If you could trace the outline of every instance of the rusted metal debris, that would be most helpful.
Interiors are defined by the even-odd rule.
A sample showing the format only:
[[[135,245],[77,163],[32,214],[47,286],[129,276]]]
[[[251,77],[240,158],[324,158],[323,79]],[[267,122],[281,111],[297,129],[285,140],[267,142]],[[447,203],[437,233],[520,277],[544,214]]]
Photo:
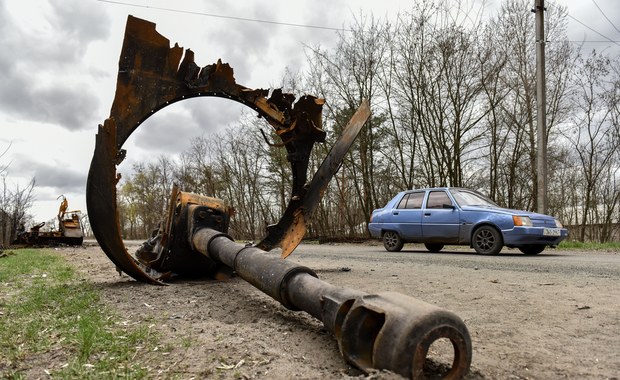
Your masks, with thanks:
[[[87,204],[93,231],[105,253],[121,269],[138,280],[154,283],[160,282],[159,277],[167,275],[152,268],[146,268],[129,255],[122,241],[117,215],[116,194],[115,185],[120,178],[115,167],[122,162],[126,153],[122,146],[134,130],[145,120],[159,110],[175,102],[194,97],[213,96],[231,99],[252,108],[272,126],[288,152],[288,159],[292,168],[292,183],[291,198],[283,216],[277,224],[268,227],[267,235],[257,245],[266,250],[281,246],[284,255],[289,254],[300,241],[299,227],[309,218],[314,208],[309,202],[310,198],[316,199],[314,189],[324,189],[332,176],[315,177],[306,188],[309,157],[314,143],[324,141],[321,113],[324,100],[308,95],[302,96],[295,103],[295,96],[277,89],[270,94],[268,90],[247,88],[236,83],[230,65],[220,62],[200,68],[194,62],[194,53],[188,48],[183,55],[183,49],[177,45],[171,48],[168,39],[157,33],[153,23],[129,16],[119,64],[116,93],[109,118],[99,128],[87,183]],[[357,133],[352,133],[348,141],[339,142],[340,148],[330,156],[346,153]],[[362,121],[356,127],[361,129]]]
[[[470,336],[464,323],[453,313],[397,293],[368,294],[352,289],[338,288],[320,280],[312,270],[266,254],[266,250],[281,246],[283,259],[292,252],[305,234],[306,226],[343,158],[370,114],[368,103],[364,101],[310,182],[307,173],[310,153],[315,142],[325,141],[321,123],[321,111],[324,100],[306,95],[295,102],[295,96],[281,91],[252,90],[235,83],[231,66],[220,62],[200,68],[193,62],[193,53],[176,45],[170,49],[168,40],[156,32],[155,24],[129,16],[120,60],[116,94],[110,116],[99,128],[87,183],[87,204],[92,229],[102,249],[118,268],[137,280],[160,285],[173,276],[218,276],[236,274],[292,310],[303,310],[321,320],[338,341],[341,353],[347,361],[364,371],[374,368],[391,370],[409,378],[424,378],[424,363],[431,343],[442,338],[450,339],[454,350],[454,361],[444,378],[459,379],[468,372],[472,353]],[[255,246],[237,244],[226,234],[233,209],[222,200],[184,192],[175,187],[171,196],[167,219],[163,226],[132,255],[126,250],[121,237],[116,200],[116,185],[120,177],[115,168],[126,156],[122,146],[131,133],[148,117],[171,103],[197,96],[216,96],[230,99],[251,107],[273,127],[287,150],[293,176],[291,198],[285,212],[277,224],[268,227],[266,236]]]
[[[211,219],[202,217],[210,211],[208,206],[193,205],[180,213],[186,216],[188,222],[180,225],[189,227],[183,234],[190,242],[191,248],[216,264],[224,264],[245,280],[291,310],[303,310],[322,321],[326,327],[337,339],[341,353],[346,360],[358,368],[366,372],[372,369],[388,369],[409,378],[418,379],[425,378],[424,367],[429,348],[434,341],[443,338],[450,340],[454,350],[454,359],[444,378],[451,379],[462,378],[469,370],[472,352],[470,336],[464,322],[455,314],[424,302],[395,292],[368,294],[357,290],[337,287],[323,281],[309,268],[273,257],[256,247],[249,247],[233,242],[231,238],[216,227],[223,215],[213,211]]]
[[[61,195],[62,201],[57,215],[58,223],[58,230],[40,231],[45,225],[45,221],[31,227],[29,231],[25,230],[24,226],[21,227],[13,244],[18,245],[34,246],[57,245],[63,244],[68,245],[82,245],[84,234],[81,222],[81,210],[67,210],[68,206],[68,201],[64,195]]]
[[[424,367],[431,343],[444,337],[451,342],[454,350],[454,358],[449,370],[443,375],[448,379],[459,379],[468,372],[471,361],[471,340],[466,326],[458,316],[450,312],[416,299],[394,292],[368,294],[357,290],[337,287],[320,280],[312,269],[273,256],[256,247],[236,243],[226,234],[232,209],[225,202],[213,198],[182,192],[175,188],[172,197],[173,201],[169,212],[166,232],[145,242],[136,255],[142,261],[185,276],[196,276],[208,274],[213,277],[230,275],[231,271],[291,310],[302,310],[321,320],[337,340],[343,357],[356,367],[366,372],[376,368],[391,370],[408,378],[421,379],[425,377]]]

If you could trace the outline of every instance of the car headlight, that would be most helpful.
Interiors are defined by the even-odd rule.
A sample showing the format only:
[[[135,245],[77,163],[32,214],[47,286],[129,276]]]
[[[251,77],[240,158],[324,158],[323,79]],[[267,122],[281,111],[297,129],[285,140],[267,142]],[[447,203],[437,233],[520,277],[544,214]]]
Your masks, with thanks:
[[[555,219],[555,224],[557,228],[563,228],[563,226],[561,222],[559,220]]]
[[[515,226],[524,226],[529,227],[533,226],[533,224],[530,218],[526,216],[521,216],[513,215],[513,221]]]

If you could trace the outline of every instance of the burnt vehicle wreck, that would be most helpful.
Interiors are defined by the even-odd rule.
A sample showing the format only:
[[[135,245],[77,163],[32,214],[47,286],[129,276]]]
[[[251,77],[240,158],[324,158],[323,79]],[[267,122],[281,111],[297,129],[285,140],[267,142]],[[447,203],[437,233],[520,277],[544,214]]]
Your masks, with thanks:
[[[31,227],[28,232],[23,225],[19,230],[17,236],[13,244],[19,246],[47,246],[64,245],[79,246],[83,244],[84,233],[81,218],[81,210],[67,210],[68,206],[68,201],[64,195],[60,195],[62,199],[57,216],[58,228],[45,231],[40,230],[47,224],[44,222],[39,223]]]
[[[387,369],[409,378],[425,378],[424,365],[431,344],[442,337],[451,341],[455,357],[444,378],[462,378],[470,369],[472,351],[470,335],[463,321],[453,313],[402,294],[390,292],[368,294],[354,289],[340,288],[320,280],[313,270],[284,259],[295,249],[305,234],[306,226],[346,153],[370,115],[369,105],[364,100],[315,174],[308,176],[309,157],[315,143],[325,141],[325,132],[322,128],[322,107],[325,100],[306,95],[299,98],[279,90],[250,89],[236,83],[230,65],[220,62],[200,68],[194,62],[194,53],[178,46],[170,47],[169,40],[159,34],[153,23],[129,16],[120,59],[116,93],[109,118],[99,127],[87,184],[87,204],[91,227],[103,251],[117,267],[138,281],[159,285],[174,277],[194,277],[215,278],[222,272],[231,271],[291,310],[303,310],[321,321],[337,340],[344,359],[361,370]],[[222,200],[174,189],[171,195],[167,218],[158,231],[134,253],[129,253],[122,240],[116,200],[116,185],[120,178],[115,169],[127,154],[122,148],[128,137],[151,115],[170,104],[190,98],[205,96],[227,98],[252,108],[274,128],[288,154],[293,176],[291,194],[286,210],[277,223],[268,227],[264,239],[253,245],[237,244],[227,232],[233,209]],[[281,247],[281,258],[266,252]]]

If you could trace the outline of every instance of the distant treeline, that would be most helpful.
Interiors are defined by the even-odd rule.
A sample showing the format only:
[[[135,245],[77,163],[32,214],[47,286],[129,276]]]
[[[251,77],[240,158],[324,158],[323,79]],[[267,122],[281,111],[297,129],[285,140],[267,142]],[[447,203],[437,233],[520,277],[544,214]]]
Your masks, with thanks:
[[[306,47],[309,70],[285,75],[281,87],[298,95],[309,93],[326,99],[323,128],[328,132],[327,143],[315,147],[309,171],[311,177],[361,100],[369,99],[373,113],[331,184],[309,228],[311,236],[344,237],[367,237],[366,225],[373,209],[381,206],[402,189],[437,186],[461,186],[479,190],[506,207],[530,210],[537,209],[535,40],[532,1],[506,0],[495,16],[483,18],[451,1],[418,1],[392,22],[364,13],[340,35],[336,48]],[[546,47],[548,211],[567,225],[602,225],[595,238],[602,242],[610,240],[612,228],[604,228],[620,220],[620,58],[569,43],[566,32],[568,10],[560,5],[552,5],[546,10]],[[195,138],[177,161],[165,156],[133,166],[133,174],[124,176],[119,189],[121,225],[126,238],[143,238],[149,235],[163,217],[173,181],[184,190],[222,198],[236,208],[231,234],[240,239],[257,239],[264,235],[266,225],[276,222],[288,201],[291,177],[285,150],[267,145],[259,132],[270,127],[255,117],[242,117],[234,130]],[[570,236],[581,241],[591,238],[582,227]]]

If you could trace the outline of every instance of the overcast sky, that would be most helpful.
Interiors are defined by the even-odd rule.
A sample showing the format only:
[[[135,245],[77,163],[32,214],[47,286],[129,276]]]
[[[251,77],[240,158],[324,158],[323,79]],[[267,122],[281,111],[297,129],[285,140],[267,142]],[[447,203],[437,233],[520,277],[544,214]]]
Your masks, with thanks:
[[[9,164],[7,172],[10,186],[24,186],[32,177],[36,179],[35,203],[31,211],[36,222],[47,221],[57,214],[60,194],[67,196],[70,208],[86,212],[85,193],[86,178],[93,151],[97,126],[108,116],[114,95],[118,63],[127,14],[156,22],[158,32],[175,44],[194,50],[196,63],[201,66],[213,63],[219,58],[233,66],[237,83],[253,88],[279,87],[286,68],[296,72],[304,69],[304,45],[331,47],[338,38],[335,30],[288,26],[269,23],[234,20],[205,14],[336,28],[346,27],[361,10],[379,17],[390,17],[407,8],[411,2],[398,0],[364,1],[333,0],[329,1],[283,0],[208,1],[190,0],[176,2],[148,0],[106,1],[94,0],[0,0],[0,153],[9,148],[0,159],[0,167]],[[181,152],[188,147],[191,138],[225,127],[235,121],[242,109],[220,99],[195,99],[176,104],[157,114],[134,133],[126,144],[128,160],[118,170],[128,172],[132,162]],[[603,41],[607,38],[620,42],[620,0],[565,0],[557,3],[568,5],[569,14],[569,40]],[[469,0],[472,6],[481,7],[490,15],[501,1]],[[618,44],[597,42],[584,45],[588,49],[618,49]],[[166,133],[174,125],[174,134]],[[119,2],[142,6],[123,5]]]

